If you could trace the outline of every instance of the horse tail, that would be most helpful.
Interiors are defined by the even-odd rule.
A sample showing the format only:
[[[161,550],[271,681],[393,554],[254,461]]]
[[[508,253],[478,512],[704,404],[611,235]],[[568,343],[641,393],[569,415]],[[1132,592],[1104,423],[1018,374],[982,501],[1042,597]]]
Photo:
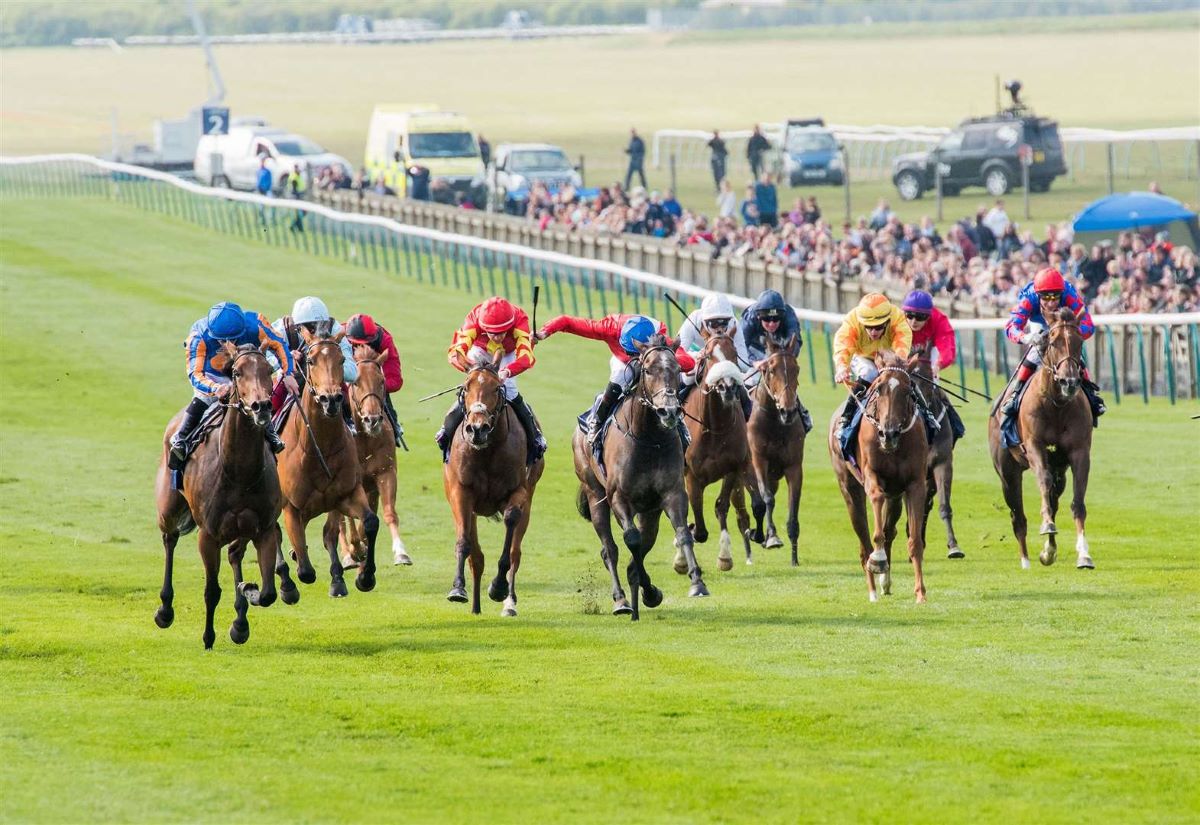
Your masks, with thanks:
[[[588,498],[583,484],[581,483],[578,489],[576,499],[576,506],[580,516],[585,520],[590,521],[591,517]]]

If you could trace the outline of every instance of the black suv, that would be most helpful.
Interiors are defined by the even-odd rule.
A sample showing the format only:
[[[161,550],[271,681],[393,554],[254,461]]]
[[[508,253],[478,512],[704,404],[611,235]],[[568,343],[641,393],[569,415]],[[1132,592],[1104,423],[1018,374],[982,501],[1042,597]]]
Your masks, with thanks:
[[[1000,197],[1021,182],[1020,146],[1027,145],[1031,148],[1030,189],[1034,192],[1046,192],[1055,177],[1067,173],[1056,122],[1024,113],[1003,112],[992,116],[967,120],[949,134],[931,151],[901,155],[893,161],[892,180],[903,200],[913,200],[936,188],[936,169],[941,165],[943,195],[956,195],[964,186],[982,185],[991,196]]]

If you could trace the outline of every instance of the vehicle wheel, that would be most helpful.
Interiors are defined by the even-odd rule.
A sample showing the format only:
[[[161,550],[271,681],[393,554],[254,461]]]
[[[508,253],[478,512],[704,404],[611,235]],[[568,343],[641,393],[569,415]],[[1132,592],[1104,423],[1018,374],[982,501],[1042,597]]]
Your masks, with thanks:
[[[991,168],[985,172],[984,177],[985,188],[990,195],[994,197],[999,197],[1007,193],[1011,187],[1010,176],[1007,170],[999,166]]]
[[[1052,181],[1048,179],[1042,180],[1032,180],[1030,183],[1030,188],[1031,192],[1042,193],[1049,191]]]
[[[217,188],[222,188],[227,189],[231,188],[231,183],[228,177],[224,175],[218,175],[213,178],[210,185]]]
[[[905,170],[897,176],[895,183],[897,189],[902,200],[909,201],[915,200],[921,197],[923,190],[921,182],[914,172]]]

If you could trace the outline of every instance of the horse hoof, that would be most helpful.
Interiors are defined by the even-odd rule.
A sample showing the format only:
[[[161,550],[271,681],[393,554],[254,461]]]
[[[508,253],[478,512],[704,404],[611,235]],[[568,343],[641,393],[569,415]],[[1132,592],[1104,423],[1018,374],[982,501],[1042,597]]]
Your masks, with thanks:
[[[345,580],[339,579],[331,582],[329,590],[329,595],[333,598],[342,598],[348,596],[348,591],[344,581]]]
[[[309,584],[315,583],[316,579],[316,569],[311,567],[298,569],[297,576],[302,583]]]
[[[691,586],[688,593],[689,597],[707,597],[711,595],[703,582],[698,582]]]
[[[875,559],[873,556],[868,558],[868,571],[875,574],[881,575],[889,570],[889,564],[885,557],[882,561]]]
[[[1030,560],[1026,557],[1021,557],[1021,567],[1023,570],[1027,570],[1031,568]]]
[[[960,559],[965,558],[965,553],[956,545],[949,548],[947,555],[947,559]]]
[[[917,593],[915,600],[917,604],[923,604],[927,602],[926,594],[922,593]]]
[[[613,616],[621,615],[632,614],[632,607],[625,601],[615,602],[612,611]]]
[[[1054,535],[1058,533],[1056,526],[1053,522],[1046,522],[1041,527],[1039,535]]]
[[[517,616],[517,612],[515,608],[506,606],[502,609],[501,614],[502,617],[513,617]]]
[[[748,555],[745,560],[746,565],[750,566],[753,565],[753,561],[751,556]]]
[[[172,625],[174,618],[174,612],[172,607],[161,606],[156,612],[154,620],[157,626],[162,629],[166,629]]]
[[[765,537],[761,530],[755,529],[748,530],[747,536],[751,541],[760,545],[764,545]]]
[[[368,574],[363,570],[355,579],[356,588],[361,592],[370,592],[376,587],[376,576],[372,573]]]
[[[234,621],[230,628],[229,634],[231,639],[235,644],[242,645],[249,639],[250,631],[248,622],[244,622]]]
[[[733,567],[732,558],[722,557],[718,557],[717,563],[719,571],[730,571]]]
[[[642,589],[642,604],[648,608],[656,608],[663,602],[663,592],[656,586]]]
[[[447,596],[447,600],[456,603],[468,603],[468,597],[464,587],[453,587]]]
[[[682,550],[678,550],[673,561],[673,568],[678,574],[683,575],[688,574],[688,564],[685,556]]]
[[[412,559],[405,553],[399,553],[394,556],[394,565],[398,565],[411,566],[413,563]]]
[[[869,600],[872,604],[878,602],[878,597],[877,593],[873,591],[869,591]]]
[[[1050,566],[1054,564],[1056,559],[1056,548],[1052,547],[1048,547],[1039,554],[1039,561],[1044,566]]]
[[[280,597],[284,604],[291,605],[298,603],[300,596],[300,591],[293,584],[289,587],[285,586],[281,586],[279,591]]]
[[[509,589],[507,581],[503,579],[495,579],[489,584],[488,591],[488,598],[495,602],[502,602],[507,598]]]
[[[251,605],[258,605],[260,598],[260,590],[258,584],[251,582],[243,582],[237,585],[237,590]]]
[[[777,536],[773,535],[766,539],[764,546],[767,549],[774,549],[781,548],[785,545],[782,540]]]
[[[1077,569],[1094,569],[1095,565],[1090,556],[1082,555],[1077,558]]]

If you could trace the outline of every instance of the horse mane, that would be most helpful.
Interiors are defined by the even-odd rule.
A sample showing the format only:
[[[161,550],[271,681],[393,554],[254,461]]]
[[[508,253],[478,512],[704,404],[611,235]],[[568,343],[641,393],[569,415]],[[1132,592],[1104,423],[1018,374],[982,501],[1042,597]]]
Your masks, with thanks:
[[[1068,306],[1064,306],[1059,309],[1058,318],[1059,322],[1078,325],[1078,317]]]
[[[879,354],[883,368],[894,368],[907,370],[907,361],[899,356],[894,350],[884,350]]]

